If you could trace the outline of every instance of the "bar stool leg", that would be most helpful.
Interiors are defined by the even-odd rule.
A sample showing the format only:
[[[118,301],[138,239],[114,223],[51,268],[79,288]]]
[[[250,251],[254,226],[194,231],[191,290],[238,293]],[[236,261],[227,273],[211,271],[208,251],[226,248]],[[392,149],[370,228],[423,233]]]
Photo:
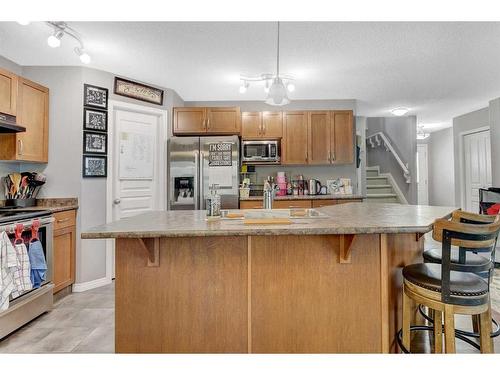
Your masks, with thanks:
[[[437,353],[442,354],[442,312],[438,310],[431,310],[433,311],[434,321],[434,353]]]
[[[491,337],[491,332],[492,328],[491,321],[491,305],[489,304],[487,311],[481,313],[479,320],[480,320],[480,347],[481,353],[493,353],[493,340]]]
[[[455,344],[455,334],[454,315],[453,306],[445,304],[444,315],[445,339],[445,353],[456,353]]]
[[[480,329],[479,315],[472,315],[472,322],[473,332],[475,333],[479,333]]]
[[[403,310],[402,333],[402,342],[404,347],[410,352],[410,330],[412,310],[412,300],[406,295],[405,291],[405,287],[403,285]]]

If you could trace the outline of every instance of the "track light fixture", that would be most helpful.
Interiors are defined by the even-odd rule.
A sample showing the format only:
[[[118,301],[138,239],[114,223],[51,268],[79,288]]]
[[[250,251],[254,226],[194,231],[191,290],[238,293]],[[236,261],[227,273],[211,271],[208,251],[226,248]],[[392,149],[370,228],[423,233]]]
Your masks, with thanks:
[[[53,34],[48,37],[47,42],[48,45],[53,48],[60,47],[62,38],[67,35],[73,39],[78,43],[78,46],[74,48],[74,52],[79,58],[82,63],[87,64],[91,63],[91,57],[86,51],[81,37],[79,33],[75,30],[69,26],[63,21],[49,21],[45,23],[54,29]]]
[[[239,93],[245,93],[251,82],[264,82],[264,90],[267,95],[266,103],[275,106],[282,106],[290,103],[288,96],[288,92],[292,92],[295,90],[294,77],[290,75],[280,73],[280,24],[278,21],[277,26],[277,39],[276,62],[276,74],[270,74],[268,73],[253,77],[249,76],[239,76],[242,83],[239,89]]]

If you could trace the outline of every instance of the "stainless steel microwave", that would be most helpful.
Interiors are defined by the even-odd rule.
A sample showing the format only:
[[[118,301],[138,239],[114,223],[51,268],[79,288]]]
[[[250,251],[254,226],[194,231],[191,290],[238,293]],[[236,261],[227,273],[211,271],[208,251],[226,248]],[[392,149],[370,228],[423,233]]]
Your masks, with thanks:
[[[242,140],[242,162],[251,163],[274,163],[276,164],[280,163],[280,140]]]

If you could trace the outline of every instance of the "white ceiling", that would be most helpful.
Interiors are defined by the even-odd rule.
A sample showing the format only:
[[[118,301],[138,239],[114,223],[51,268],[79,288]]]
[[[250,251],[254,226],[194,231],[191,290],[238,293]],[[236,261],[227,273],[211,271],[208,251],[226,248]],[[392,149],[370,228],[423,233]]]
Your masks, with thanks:
[[[420,125],[425,124],[431,130],[449,126],[453,117],[486,106],[490,99],[500,96],[500,23],[394,23],[286,22],[281,25],[281,72],[296,75],[296,91],[290,95],[291,99],[358,99],[358,115],[373,116],[387,116],[394,107],[409,107]],[[245,95],[238,92],[240,74],[255,75],[275,71],[276,24],[267,22],[224,23],[220,22],[199,23],[151,22],[70,22],[71,26],[81,33],[92,60],[90,66],[158,85],[175,89],[185,101],[224,100],[263,100],[265,96],[262,87],[251,87]],[[73,52],[74,42],[66,38],[59,49],[48,48],[45,40],[52,30],[40,21],[24,27],[14,22],[0,22],[0,54],[22,65],[79,65],[79,60]]]

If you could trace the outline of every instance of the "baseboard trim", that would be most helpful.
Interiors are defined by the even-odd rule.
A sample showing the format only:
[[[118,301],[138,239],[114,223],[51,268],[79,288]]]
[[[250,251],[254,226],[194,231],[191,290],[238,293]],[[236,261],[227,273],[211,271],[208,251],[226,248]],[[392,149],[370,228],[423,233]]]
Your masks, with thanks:
[[[73,284],[72,291],[78,293],[78,292],[82,292],[96,288],[110,284],[112,280],[106,277],[102,277],[104,278],[97,279],[90,281],[81,283],[77,283]]]

